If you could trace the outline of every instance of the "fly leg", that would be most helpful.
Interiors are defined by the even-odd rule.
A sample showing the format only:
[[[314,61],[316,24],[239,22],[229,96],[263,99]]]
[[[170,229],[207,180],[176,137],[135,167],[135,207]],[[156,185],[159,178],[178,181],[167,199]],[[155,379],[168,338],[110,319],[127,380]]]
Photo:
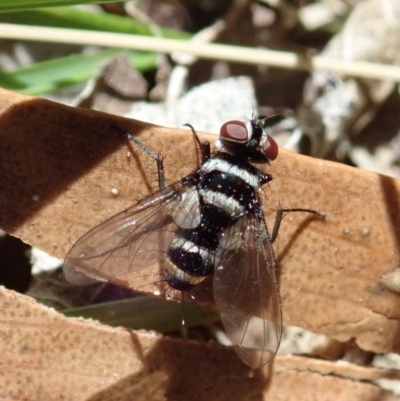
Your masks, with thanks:
[[[210,142],[208,141],[201,142],[193,126],[189,124],[184,124],[184,126],[186,126],[190,128],[191,129],[196,141],[198,144],[200,150],[201,156],[201,164],[204,164],[210,157],[211,152],[210,147]]]
[[[278,208],[276,216],[272,233],[270,237],[270,242],[272,243],[276,240],[281,223],[283,219],[288,213],[293,212],[304,212],[313,214],[325,219],[327,218],[327,215],[321,212],[315,210],[303,208]]]
[[[164,159],[161,155],[157,154],[156,154],[147,147],[132,135],[129,133],[125,131],[114,125],[112,125],[112,126],[124,135],[124,136],[137,145],[143,150],[155,161],[157,165],[157,169],[159,188],[160,190],[165,189],[165,177],[164,166],[163,161],[164,163]]]

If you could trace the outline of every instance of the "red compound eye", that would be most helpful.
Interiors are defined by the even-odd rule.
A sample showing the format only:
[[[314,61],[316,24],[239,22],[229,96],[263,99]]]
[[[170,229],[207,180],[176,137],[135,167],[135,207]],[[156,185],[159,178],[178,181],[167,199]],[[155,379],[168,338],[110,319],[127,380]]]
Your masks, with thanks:
[[[221,139],[239,143],[245,143],[248,139],[248,133],[247,129],[246,124],[241,121],[236,120],[232,120],[223,124],[220,129],[220,135]]]
[[[266,140],[263,145],[263,150],[265,154],[269,160],[274,160],[277,158],[278,154],[278,146],[276,142],[272,137],[268,135]]]

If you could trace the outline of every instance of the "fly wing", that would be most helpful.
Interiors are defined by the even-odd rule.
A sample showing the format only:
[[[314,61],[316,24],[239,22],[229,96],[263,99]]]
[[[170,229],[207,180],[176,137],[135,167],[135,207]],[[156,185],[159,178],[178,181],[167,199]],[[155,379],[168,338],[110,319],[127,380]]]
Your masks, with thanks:
[[[138,289],[143,284],[143,291],[151,291],[144,286],[163,279],[156,278],[154,272],[159,272],[163,267],[166,261],[166,253],[176,228],[176,221],[189,227],[196,227],[200,221],[200,213],[198,204],[195,197],[197,193],[179,182],[145,198],[135,205],[105,221],[91,230],[75,243],[66,258],[64,265],[64,273],[68,281],[78,285],[87,284],[103,281],[130,288]]]
[[[268,232],[263,218],[253,215],[242,217],[221,235],[217,256],[218,262],[216,266],[213,285],[215,301],[225,328],[235,350],[243,361],[251,367],[256,368],[269,362],[275,355],[280,343],[282,332],[282,322],[281,303],[277,280],[275,272],[276,264],[272,247],[268,239]]]

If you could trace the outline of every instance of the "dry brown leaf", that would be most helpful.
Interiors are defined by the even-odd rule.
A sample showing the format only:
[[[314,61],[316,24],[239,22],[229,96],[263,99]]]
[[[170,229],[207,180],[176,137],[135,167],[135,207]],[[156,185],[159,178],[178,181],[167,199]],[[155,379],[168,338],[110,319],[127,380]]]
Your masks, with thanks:
[[[284,219],[275,247],[278,256],[280,281],[285,324],[297,325],[342,341],[354,339],[361,348],[377,352],[400,352],[399,324],[400,296],[380,283],[381,276],[399,267],[399,198],[400,184],[398,180],[325,161],[301,156],[282,150],[280,156],[268,169],[275,179],[266,190],[269,202],[265,205],[269,227],[274,223],[274,210],[280,203],[287,207],[308,207],[327,213],[327,222],[299,213],[290,214]],[[27,242],[62,258],[74,242],[91,227],[130,205],[156,187],[155,163],[145,153],[128,143],[110,124],[114,124],[129,131],[153,150],[166,155],[165,165],[168,181],[176,180],[193,170],[199,161],[198,150],[191,134],[184,130],[165,128],[84,109],[70,108],[62,105],[1,90],[0,95],[0,227]],[[113,187],[118,189],[118,197],[112,194]],[[203,134],[202,139],[214,139]]]
[[[32,299],[0,287],[1,318],[0,323],[0,350],[2,357],[0,363],[0,399],[38,401],[67,400],[110,400],[129,401],[184,400],[215,401],[236,400],[257,401],[263,399],[295,400],[300,401],[314,399],[335,400],[370,400],[393,401],[398,399],[388,392],[367,381],[385,377],[398,378],[398,373],[362,367],[346,363],[336,363],[289,356],[277,356],[272,364],[254,372],[239,360],[233,350],[210,343],[206,344],[187,340],[167,338],[142,332],[131,333],[125,329],[108,327],[86,320],[65,318],[53,310],[35,303]]]

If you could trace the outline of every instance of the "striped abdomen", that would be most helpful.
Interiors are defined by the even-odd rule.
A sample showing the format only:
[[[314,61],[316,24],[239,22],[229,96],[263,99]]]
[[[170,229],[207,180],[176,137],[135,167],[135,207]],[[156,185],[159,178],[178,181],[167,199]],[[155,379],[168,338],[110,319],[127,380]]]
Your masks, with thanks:
[[[207,161],[194,173],[186,178],[187,183],[192,187],[192,193],[196,193],[195,202],[192,194],[190,197],[190,208],[182,207],[185,211],[189,210],[200,216],[199,224],[194,227],[186,228],[191,224],[185,224],[181,216],[175,220],[178,228],[167,252],[169,263],[164,273],[166,280],[170,286],[178,290],[185,291],[202,281],[213,272],[216,262],[215,252],[219,244],[220,234],[242,216],[250,213],[254,214],[260,211],[256,188],[271,180],[271,176],[262,172],[243,160],[238,161],[227,153],[219,153]],[[189,214],[186,218],[190,220]]]

